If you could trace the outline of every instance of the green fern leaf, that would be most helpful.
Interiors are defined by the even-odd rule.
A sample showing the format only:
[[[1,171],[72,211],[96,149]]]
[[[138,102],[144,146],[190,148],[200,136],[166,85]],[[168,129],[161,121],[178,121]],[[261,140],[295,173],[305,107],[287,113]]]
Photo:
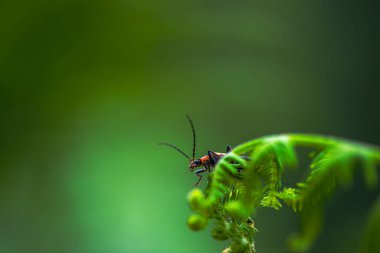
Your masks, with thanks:
[[[335,138],[312,135],[291,134],[286,135],[264,137],[242,144],[229,153],[219,161],[213,173],[209,174],[209,184],[203,194],[196,190],[189,194],[189,200],[190,206],[197,214],[190,216],[189,225],[192,229],[200,229],[207,225],[207,219],[216,219],[215,226],[212,232],[214,238],[221,240],[228,239],[232,241],[230,246],[224,252],[254,252],[253,236],[256,232],[249,224],[249,215],[260,206],[269,207],[279,210],[282,206],[280,200],[291,206],[294,211],[300,211],[301,223],[299,233],[292,237],[289,244],[291,249],[298,252],[307,251],[313,244],[322,229],[324,204],[334,193],[338,187],[346,188],[352,184],[356,165],[362,164],[364,180],[369,188],[376,187],[378,180],[377,166],[380,162],[380,148]],[[310,172],[306,179],[289,188],[282,188],[281,180],[285,172],[285,168],[297,165],[297,157],[295,151],[296,147],[312,148],[312,161],[310,167]]]

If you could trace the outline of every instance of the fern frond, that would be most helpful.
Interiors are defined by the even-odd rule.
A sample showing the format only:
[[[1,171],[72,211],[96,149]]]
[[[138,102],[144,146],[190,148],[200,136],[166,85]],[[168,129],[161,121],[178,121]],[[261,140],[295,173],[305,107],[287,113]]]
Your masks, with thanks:
[[[193,191],[195,198],[189,198],[190,207],[200,215],[194,221],[194,228],[198,229],[200,224],[206,227],[204,219],[213,219],[217,220],[213,234],[215,238],[232,239],[232,244],[225,252],[252,252],[254,230],[247,229],[246,221],[252,213],[260,206],[273,208],[279,210],[282,206],[281,200],[291,206],[294,211],[300,211],[301,221],[300,232],[291,240],[290,245],[293,251],[304,251],[309,249],[322,229],[323,211],[324,204],[334,193],[339,186],[345,188],[352,184],[356,165],[362,165],[365,182],[369,188],[376,187],[378,180],[377,167],[380,163],[380,151],[377,147],[336,138],[312,135],[289,134],[276,136],[263,137],[243,144],[237,147],[219,161],[214,171],[209,177],[209,183],[203,195],[195,194],[197,190]],[[310,167],[310,173],[305,180],[292,187],[282,188],[282,178],[287,167],[294,167],[297,163],[297,157],[295,151],[295,146],[300,147],[311,148],[314,153]]]
[[[274,136],[273,138],[269,138],[262,142],[253,152],[251,156],[252,160],[253,168],[264,180],[264,196],[262,199],[260,204],[265,207],[271,207],[277,210],[282,206],[278,199],[278,195],[282,184],[281,181],[281,176],[284,171],[285,166],[294,166],[297,162],[297,158],[292,144],[289,140],[289,138],[283,137],[279,138]]]
[[[367,221],[366,224],[362,239],[360,253],[375,253],[380,252],[380,242],[379,238],[380,230],[380,196],[378,196],[377,200],[372,208]]]
[[[305,182],[299,183],[297,184],[298,188],[296,191],[296,198],[290,201],[294,210],[302,210],[302,209],[306,202],[315,205],[319,202],[324,200],[329,197],[329,195],[333,193],[339,181],[343,185],[349,185],[352,181],[353,171],[353,164],[357,154],[353,154],[350,152],[343,152],[339,149],[335,148],[330,148],[320,152],[314,159],[310,166],[311,172]]]
[[[378,172],[376,166],[376,160],[371,157],[362,156],[363,172],[364,181],[369,189],[373,189],[377,187],[378,183],[378,177],[379,179]]]
[[[323,211],[321,206],[314,206],[312,207],[306,207],[300,214],[300,228],[298,232],[290,236],[288,242],[289,249],[294,252],[304,252],[309,250],[313,244],[316,238],[322,229],[323,219]]]

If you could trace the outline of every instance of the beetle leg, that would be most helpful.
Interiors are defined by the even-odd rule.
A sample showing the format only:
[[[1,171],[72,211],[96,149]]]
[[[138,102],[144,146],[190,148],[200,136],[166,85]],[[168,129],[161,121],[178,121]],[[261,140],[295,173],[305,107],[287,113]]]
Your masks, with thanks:
[[[197,186],[200,182],[202,178],[202,175],[199,174],[202,173],[206,171],[206,168],[201,168],[203,169],[198,169],[195,173],[199,178],[197,182],[194,186]]]
[[[214,167],[217,162],[218,161],[214,158],[218,156],[214,153],[216,152],[210,151],[208,151],[208,154],[210,162],[212,167]]]
[[[227,153],[228,153],[232,150],[231,146],[227,146]]]
[[[209,174],[211,172],[210,168],[211,170],[211,166],[209,164],[205,164],[204,167],[207,171],[208,169]]]

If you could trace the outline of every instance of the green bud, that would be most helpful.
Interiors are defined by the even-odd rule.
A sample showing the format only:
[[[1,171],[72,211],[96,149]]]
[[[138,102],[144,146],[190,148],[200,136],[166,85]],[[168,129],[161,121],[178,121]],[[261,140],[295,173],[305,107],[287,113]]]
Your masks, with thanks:
[[[233,216],[237,218],[244,218],[248,217],[250,213],[249,212],[248,208],[238,201],[231,201],[225,205],[225,209]]]
[[[192,210],[199,211],[205,208],[205,197],[203,193],[200,189],[197,188],[188,193],[188,197],[187,195],[189,205]]]
[[[230,249],[231,247],[232,252],[240,253],[251,252],[256,252],[254,251],[253,251],[253,247],[252,243],[251,246],[248,241],[245,237],[242,237],[241,240],[237,241],[236,241],[232,243]]]
[[[229,238],[228,231],[225,229],[227,228],[217,227],[215,228],[211,231],[211,233],[212,237],[217,240],[224,241],[222,240],[227,240]]]
[[[208,219],[200,215],[196,214],[191,214],[187,222],[188,225],[190,229],[194,231],[198,231],[203,229],[207,226],[208,220]]]

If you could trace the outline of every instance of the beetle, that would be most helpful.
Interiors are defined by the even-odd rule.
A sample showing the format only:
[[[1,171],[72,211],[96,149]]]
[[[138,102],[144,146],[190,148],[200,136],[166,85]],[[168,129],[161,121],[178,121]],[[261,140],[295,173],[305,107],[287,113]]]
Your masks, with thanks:
[[[206,155],[197,159],[195,159],[196,140],[196,134],[195,130],[194,125],[191,119],[187,114],[186,116],[190,123],[192,129],[193,137],[193,141],[192,158],[191,158],[184,152],[177,147],[171,144],[163,142],[164,143],[158,143],[158,145],[165,145],[173,148],[189,159],[189,164],[188,166],[190,171],[193,172],[196,168],[203,167],[195,171],[195,175],[199,177],[198,181],[196,182],[194,186],[198,185],[202,179],[202,177],[201,173],[208,171],[209,173],[211,170],[211,168],[214,168],[220,159],[224,157],[227,153],[222,153],[216,152],[209,150]],[[229,146],[227,146],[226,152],[229,152],[233,149]]]

